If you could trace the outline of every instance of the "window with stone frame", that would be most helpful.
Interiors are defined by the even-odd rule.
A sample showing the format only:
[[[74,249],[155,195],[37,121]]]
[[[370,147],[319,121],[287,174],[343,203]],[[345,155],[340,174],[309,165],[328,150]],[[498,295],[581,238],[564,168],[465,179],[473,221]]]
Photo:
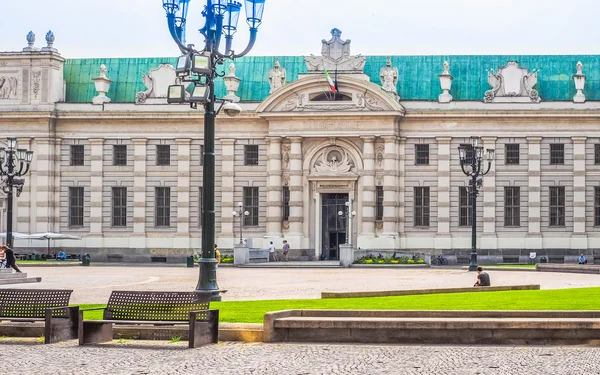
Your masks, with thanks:
[[[550,164],[553,165],[563,165],[564,163],[564,144],[560,143],[561,144],[550,144]]]
[[[250,214],[244,217],[244,226],[259,226],[259,187],[243,187],[243,210],[248,212]]]
[[[415,144],[415,165],[429,165],[430,151],[429,144]]]
[[[73,166],[82,166],[84,165],[85,155],[85,149],[84,145],[71,145],[70,148],[70,165]]]
[[[282,217],[283,221],[288,221],[290,216],[290,188],[287,186],[283,186],[282,193]]]
[[[171,191],[170,187],[155,187],[155,227],[170,227],[171,206],[171,202],[170,195]]]
[[[126,166],[127,164],[127,145],[113,145],[113,166]]]
[[[430,187],[414,187],[414,200],[415,198],[414,207],[414,225],[417,227],[430,227]]]
[[[516,187],[504,187],[504,227],[520,227],[520,187]]]
[[[518,165],[520,162],[520,145],[516,143],[508,143],[510,144],[505,144],[505,165]]]
[[[472,200],[470,196],[468,187],[459,187],[459,226],[472,226]]]
[[[595,144],[594,147],[594,164],[596,165],[600,165],[600,144]]]
[[[157,145],[156,148],[156,165],[161,166],[167,166],[171,165],[171,152],[170,145]]]
[[[199,227],[202,227],[203,223],[203,198],[204,194],[203,191],[203,187],[199,187],[199,202],[198,200],[199,208],[199,217],[198,224],[199,222]]]
[[[596,186],[595,188],[594,186],[594,226],[600,226],[600,186]]]
[[[549,204],[550,211],[549,224],[551,226],[565,226],[565,187],[561,186],[553,186],[549,188],[549,197],[550,195]]]
[[[375,220],[380,221],[384,220],[383,219],[384,213],[384,208],[383,204],[384,200],[384,191],[383,186],[376,186],[376,194],[375,198],[376,198],[375,204],[376,204]]]
[[[259,163],[259,146],[257,145],[245,145],[244,148],[244,164],[247,165],[258,165]]]
[[[112,209],[111,222],[113,227],[127,227],[127,187],[112,187]]]
[[[84,187],[69,187],[69,217],[68,219],[69,227],[82,227],[84,224]]]

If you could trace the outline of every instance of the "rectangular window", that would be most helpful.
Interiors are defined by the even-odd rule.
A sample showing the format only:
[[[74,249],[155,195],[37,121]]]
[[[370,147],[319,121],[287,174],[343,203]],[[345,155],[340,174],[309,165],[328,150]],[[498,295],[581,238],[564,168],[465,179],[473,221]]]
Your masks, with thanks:
[[[248,211],[249,215],[244,217],[244,226],[259,226],[259,187],[243,187],[243,195],[244,211]]]
[[[123,166],[127,165],[127,145],[113,145],[113,165],[116,166]]]
[[[509,226],[516,227],[520,226],[520,187],[504,187],[504,226],[509,227]]]
[[[459,187],[459,226],[472,226],[472,200],[467,187]]]
[[[71,145],[70,148],[70,165],[73,166],[83,166],[84,164],[84,145]]]
[[[80,227],[84,225],[84,187],[69,187],[69,227]]]
[[[505,144],[505,164],[508,165],[518,165],[520,162],[520,146],[521,145],[512,143],[510,144]]]
[[[565,226],[565,187],[559,186],[550,187],[550,219],[549,226]]]
[[[289,220],[290,212],[290,190],[288,186],[284,186],[282,192],[282,213],[283,221],[287,221]]]
[[[555,165],[560,165],[564,164],[564,144],[550,144],[550,164]]]
[[[127,223],[127,187],[112,187],[112,227],[126,227]]]
[[[202,227],[203,223],[203,187],[199,187],[199,226]]]
[[[595,188],[594,186],[594,226],[600,226],[600,187],[596,186]]]
[[[244,164],[247,165],[258,165],[259,157],[259,149],[258,145],[245,145],[244,148]]]
[[[596,165],[600,165],[600,144],[595,144],[594,151],[594,162]]]
[[[415,147],[415,164],[418,165],[429,165],[429,144],[416,144]]]
[[[383,186],[376,186],[376,216],[375,220],[379,221],[383,220],[384,211],[383,207],[384,197],[384,193]]]
[[[205,153],[204,145],[201,145],[200,148],[200,166],[204,166],[204,151]]]
[[[415,226],[428,227],[430,224],[430,187],[414,187],[414,194],[415,199],[414,210],[415,208],[414,220]]]
[[[163,166],[167,166],[171,164],[170,145],[157,145],[156,150],[156,165]]]
[[[170,227],[170,187],[155,187],[155,227]]]

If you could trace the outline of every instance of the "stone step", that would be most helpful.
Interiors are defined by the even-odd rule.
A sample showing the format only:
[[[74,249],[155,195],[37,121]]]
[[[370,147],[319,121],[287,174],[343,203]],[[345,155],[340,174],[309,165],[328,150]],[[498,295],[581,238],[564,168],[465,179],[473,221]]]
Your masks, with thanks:
[[[34,283],[41,282],[41,277],[33,277],[31,278],[26,278],[6,279],[0,279],[0,286],[3,285],[21,284],[30,283]]]
[[[16,273],[0,273],[0,280],[5,279],[23,278],[27,278],[27,273],[18,273],[14,272]]]

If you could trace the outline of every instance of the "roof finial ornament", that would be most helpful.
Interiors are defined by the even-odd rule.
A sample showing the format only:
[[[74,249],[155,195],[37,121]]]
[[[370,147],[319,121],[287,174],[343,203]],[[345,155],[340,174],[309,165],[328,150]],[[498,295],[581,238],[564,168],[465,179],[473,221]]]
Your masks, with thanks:
[[[575,87],[577,91],[572,100],[576,103],[585,103],[586,99],[585,95],[583,94],[583,90],[585,86],[586,77],[583,73],[583,65],[580,60],[576,65],[577,74],[573,75],[573,79],[575,84]]]
[[[50,30],[46,33],[45,39],[47,43],[47,46],[42,48],[42,51],[51,52],[58,52],[58,50],[53,47],[54,41],[55,41],[55,37],[52,31]]]
[[[240,78],[236,77],[236,67],[234,63],[230,63],[228,67],[229,72],[223,79],[227,91],[227,95],[223,99],[229,100],[235,103],[240,102],[241,98],[236,95],[237,91],[238,91],[241,80]]]
[[[452,97],[449,92],[451,89],[453,77],[449,72],[449,63],[446,61],[444,61],[443,66],[443,72],[437,76],[440,80],[440,85],[443,92],[439,95],[438,100],[441,103],[448,103],[452,101]]]
[[[110,89],[111,80],[106,76],[107,68],[103,63],[99,70],[99,76],[93,79],[95,86],[98,95],[93,98],[92,103],[95,104],[99,104],[110,103],[111,99],[105,95]]]
[[[31,31],[27,34],[26,38],[28,45],[27,47],[23,48],[23,52],[30,52],[38,50],[34,47],[36,36],[35,38],[35,34]]]

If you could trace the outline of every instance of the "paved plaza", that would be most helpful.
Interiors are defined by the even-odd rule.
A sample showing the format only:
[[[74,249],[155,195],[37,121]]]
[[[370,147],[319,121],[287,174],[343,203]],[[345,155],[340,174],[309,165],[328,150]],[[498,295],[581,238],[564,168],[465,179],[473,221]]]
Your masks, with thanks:
[[[475,281],[476,273],[456,268],[406,269],[358,269],[324,268],[318,269],[250,268],[220,267],[218,271],[218,282],[221,289],[227,290],[222,300],[294,299],[311,298],[320,298],[321,291],[365,291],[461,287],[471,287]],[[90,303],[105,303],[113,290],[191,291],[195,289],[198,278],[198,268],[148,266],[144,267],[109,266],[85,267],[28,267],[24,265],[23,270],[31,276],[42,276],[42,283],[22,285],[27,288],[66,289],[74,289],[71,300],[73,304]],[[507,285],[540,284],[542,289],[577,288],[581,287],[600,286],[600,275],[550,273],[515,271],[489,271],[493,286]]]
[[[0,349],[3,358],[8,359],[1,373],[8,375],[34,374],[38,375],[85,374],[136,375],[201,374],[205,375],[252,374],[302,375],[319,374],[335,375],[348,374],[392,374],[396,375],[425,374],[443,375],[448,374],[487,374],[491,375],[536,374],[544,375],[559,374],[587,375],[600,373],[600,348],[564,347],[463,347],[441,346],[385,346],[363,345],[283,344],[278,345],[229,343],[208,346],[197,349],[186,349],[186,343],[129,342],[89,347],[78,347],[75,341],[50,345],[14,343],[5,339],[0,339]]]

